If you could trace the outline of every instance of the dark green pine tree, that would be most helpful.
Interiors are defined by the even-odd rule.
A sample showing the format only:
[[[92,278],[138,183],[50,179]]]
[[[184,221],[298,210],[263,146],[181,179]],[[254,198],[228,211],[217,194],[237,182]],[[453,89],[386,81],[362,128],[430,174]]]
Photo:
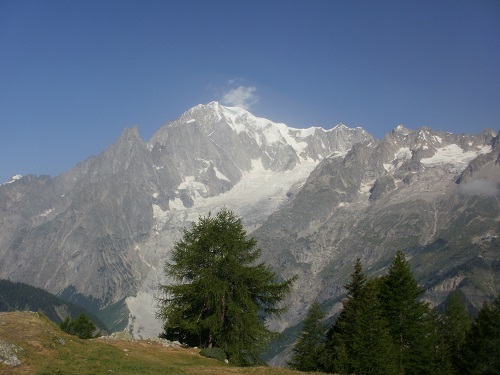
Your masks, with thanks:
[[[461,354],[462,348],[465,342],[466,336],[470,329],[472,320],[463,302],[461,292],[457,290],[450,292],[445,303],[445,310],[438,323],[439,329],[438,361],[439,372],[445,374],[460,374]]]
[[[442,331],[443,327],[442,320],[442,316],[439,316],[435,308],[430,310],[429,314],[430,320],[434,322],[429,328],[431,331],[434,326],[434,331],[430,332],[429,336],[435,342],[434,347],[432,370],[432,375],[454,375],[454,372],[450,356],[450,351],[446,342]]]
[[[324,356],[325,342],[325,336],[326,328],[322,321],[322,320],[326,314],[321,310],[319,303],[314,302],[309,309],[303,324],[303,328],[293,350],[292,359],[288,362],[288,366],[299,371],[317,371],[320,369],[319,360]]]
[[[379,297],[380,285],[379,280],[368,280],[362,289],[359,298],[360,302],[356,315],[356,321],[353,331],[350,357],[352,360],[353,373],[361,375],[395,375],[399,373],[397,361],[397,348],[394,343],[389,332],[388,323],[384,316]]]
[[[351,275],[351,282],[345,286],[348,292],[348,298],[344,301],[344,308],[334,325],[329,331],[327,351],[328,357],[322,362],[327,364],[323,370],[344,374],[357,374],[361,375],[368,374],[398,374],[397,355],[397,348],[393,341],[388,328],[388,323],[384,316],[379,298],[380,288],[380,279],[368,281],[362,271],[361,261],[357,259],[354,271]]]
[[[265,263],[256,263],[260,256],[261,252],[253,238],[248,239],[241,221],[229,210],[224,208],[214,216],[201,217],[189,230],[185,230],[183,238],[174,245],[170,264],[166,262],[165,273],[176,283],[160,286],[165,296],[160,299],[157,317],[164,322],[164,337],[177,340],[192,346],[217,347],[225,351],[230,361],[235,364],[250,365],[260,362],[259,356],[275,333],[268,329],[265,319],[270,316],[278,317],[285,309],[279,306],[289,291],[294,279],[277,282],[276,276]]]
[[[366,276],[362,273],[363,267],[360,258],[357,258],[354,266],[354,270],[351,274],[351,282],[343,286],[348,292],[348,298],[345,302],[346,304],[353,303],[357,303],[365,285],[367,281]]]
[[[418,300],[424,290],[419,287],[414,277],[402,251],[398,251],[394,257],[387,274],[383,278],[381,286],[380,298],[384,314],[387,319],[391,335],[398,348],[398,360],[399,370],[407,375],[415,374],[430,374],[433,370],[435,348],[437,336],[433,317],[427,304]]]
[[[492,303],[485,303],[479,312],[476,318],[473,322],[470,330],[466,336],[465,344],[462,349],[462,353],[460,371],[461,374],[473,374],[496,375],[500,374],[500,294]]]
[[[337,372],[343,374],[352,373],[353,369],[351,359],[353,338],[352,337],[355,331],[357,312],[359,308],[361,292],[367,280],[366,276],[362,273],[362,264],[359,258],[355,262],[354,270],[351,274],[351,282],[343,286],[347,291],[347,298],[342,301],[343,305],[343,309],[335,322],[328,332],[327,337],[326,349],[322,361],[322,369],[328,372]]]

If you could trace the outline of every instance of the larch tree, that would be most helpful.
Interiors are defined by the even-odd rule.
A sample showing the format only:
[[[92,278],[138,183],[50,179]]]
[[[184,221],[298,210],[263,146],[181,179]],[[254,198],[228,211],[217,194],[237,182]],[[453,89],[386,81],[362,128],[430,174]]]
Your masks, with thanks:
[[[224,350],[232,363],[243,365],[252,365],[260,362],[259,356],[276,333],[267,328],[266,320],[270,317],[279,317],[285,310],[281,303],[289,292],[295,278],[279,281],[268,265],[258,262],[261,252],[254,238],[248,238],[241,221],[232,211],[223,208],[214,216],[200,217],[190,230],[185,229],[183,238],[174,245],[170,262],[166,263],[164,270],[166,275],[173,280],[172,284],[159,286],[164,295],[159,300],[157,316],[164,324],[164,338],[177,340],[191,346],[216,347]]]

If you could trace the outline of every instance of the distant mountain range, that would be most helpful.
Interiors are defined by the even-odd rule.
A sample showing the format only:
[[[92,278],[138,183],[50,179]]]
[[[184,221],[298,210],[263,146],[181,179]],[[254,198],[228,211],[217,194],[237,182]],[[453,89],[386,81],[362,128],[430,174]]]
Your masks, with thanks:
[[[498,293],[500,269],[499,221],[500,147],[497,133],[488,129],[477,135],[454,134],[423,128],[412,130],[399,126],[380,140],[376,140],[362,129],[339,125],[330,130],[320,128],[296,129],[255,116],[241,108],[227,107],[214,102],[192,108],[176,120],[163,126],[147,143],[141,139],[136,128],[126,129],[120,138],[104,152],[82,162],[66,173],[56,177],[30,175],[16,178],[0,186],[0,277],[29,283],[88,306],[92,311],[115,315],[114,327],[126,327],[138,337],[157,336],[162,327],[154,318],[158,282],[165,282],[162,267],[174,243],[182,234],[182,229],[202,215],[226,206],[242,217],[248,231],[257,238],[265,259],[281,276],[300,275],[289,301],[291,307],[284,319],[272,323],[275,329],[287,329],[300,322],[309,304],[318,299],[333,314],[339,309],[343,288],[356,258],[360,256],[370,276],[381,274],[397,249],[404,249],[419,281],[427,290],[425,298],[435,304],[442,302],[450,290],[460,288],[476,308]]]

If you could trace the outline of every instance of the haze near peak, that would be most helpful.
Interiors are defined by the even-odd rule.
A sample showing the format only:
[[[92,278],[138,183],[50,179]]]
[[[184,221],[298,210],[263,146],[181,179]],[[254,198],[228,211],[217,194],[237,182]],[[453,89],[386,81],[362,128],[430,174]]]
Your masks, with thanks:
[[[256,93],[257,90],[255,86],[241,86],[231,89],[224,94],[221,100],[223,105],[238,107],[248,110],[259,101],[259,97]]]

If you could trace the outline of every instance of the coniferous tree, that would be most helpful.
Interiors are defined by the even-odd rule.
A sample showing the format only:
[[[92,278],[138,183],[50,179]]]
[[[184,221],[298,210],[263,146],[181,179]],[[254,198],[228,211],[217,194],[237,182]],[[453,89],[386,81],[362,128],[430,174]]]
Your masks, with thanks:
[[[351,283],[344,285],[345,289],[347,290],[349,295],[346,303],[357,303],[364,287],[367,281],[366,277],[362,271],[362,264],[360,258],[357,258],[354,266],[354,270],[351,274]]]
[[[362,265],[360,259],[357,259],[351,278],[351,282],[345,286],[349,296],[343,301],[344,307],[339,317],[329,332],[327,356],[323,361],[324,365],[324,370],[344,374],[356,373],[360,375],[369,374],[398,374],[397,357],[397,349],[392,340],[379,298],[380,280],[368,280],[362,272]]]
[[[390,332],[394,342],[398,348],[398,359],[399,371],[409,374],[429,374],[433,372],[434,355],[437,336],[436,337],[433,317],[427,304],[418,300],[424,290],[419,287],[414,277],[402,251],[398,251],[394,257],[388,272],[383,278],[381,286],[380,298],[384,314],[387,319]]]
[[[90,339],[98,336],[94,333],[97,328],[95,324],[89,319],[85,313],[81,313],[75,320],[71,319],[69,316],[59,324],[60,328],[65,332],[72,335],[75,335],[82,339]]]
[[[434,347],[432,369],[432,375],[454,375],[454,372],[450,356],[450,352],[445,340],[442,330],[443,329],[442,318],[438,314],[435,308],[429,310],[429,320],[432,324],[429,325],[429,333],[428,331],[429,342],[434,343]]]
[[[466,337],[462,352],[460,369],[460,373],[465,374],[478,374],[491,375],[500,374],[500,294],[492,303],[485,303],[479,312],[472,324],[471,328]]]
[[[355,374],[364,375],[385,375],[398,374],[397,355],[397,349],[391,338],[388,327],[388,323],[384,316],[379,298],[379,280],[368,280],[361,291],[359,308],[357,311],[355,330],[352,339],[352,352],[350,356],[352,359],[352,366]]]
[[[325,315],[325,314],[321,309],[319,303],[314,302],[309,309],[306,317],[304,321],[304,325],[300,335],[293,349],[292,359],[288,362],[288,366],[299,371],[315,371],[319,370],[319,362],[323,355],[325,342],[325,334],[326,328],[322,321]]]
[[[160,286],[165,295],[159,302],[157,317],[164,322],[164,337],[177,340],[192,346],[217,347],[225,351],[231,362],[246,365],[260,363],[259,356],[275,333],[268,329],[264,320],[269,316],[279,316],[285,309],[279,306],[289,291],[294,279],[277,282],[276,276],[266,264],[256,263],[262,251],[256,247],[256,240],[247,238],[241,222],[230,210],[224,208],[215,216],[200,217],[190,230],[185,230],[183,238],[175,244],[172,254],[171,263],[166,263],[165,272],[177,284]]]
[[[440,373],[460,374],[461,352],[462,348],[465,342],[466,336],[470,329],[471,325],[471,318],[463,302],[460,291],[455,290],[449,293],[445,306],[445,311],[439,320],[440,340],[438,347],[439,353]]]
[[[362,273],[362,265],[361,261],[358,257],[354,266],[354,270],[351,274],[351,282],[343,286],[348,292],[347,298],[342,301],[343,305],[343,309],[334,324],[327,333],[327,341],[326,350],[322,362],[322,366],[325,371],[332,372],[337,372],[343,374],[353,372],[351,357],[352,351],[353,335],[355,330],[357,311],[359,309],[361,292],[367,280],[366,276]]]

